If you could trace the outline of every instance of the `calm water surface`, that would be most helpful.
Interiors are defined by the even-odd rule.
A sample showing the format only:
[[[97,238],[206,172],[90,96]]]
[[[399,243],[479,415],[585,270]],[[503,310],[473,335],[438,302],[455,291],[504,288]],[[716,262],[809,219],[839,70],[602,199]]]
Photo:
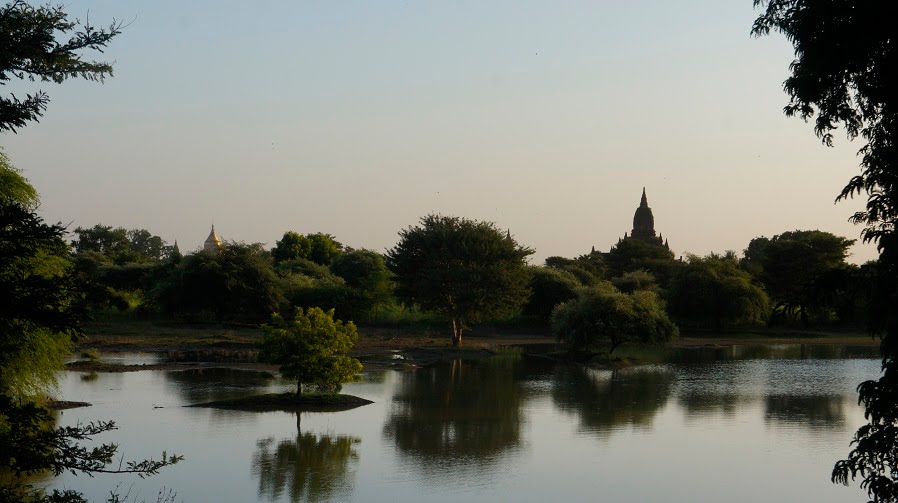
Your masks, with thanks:
[[[93,407],[63,411],[59,423],[66,424],[113,418],[121,429],[98,437],[102,442],[118,442],[126,460],[157,456],[163,449],[186,456],[186,460],[149,479],[119,476],[61,476],[52,485],[84,491],[90,499],[102,501],[116,484],[150,502],[162,486],[174,489],[183,502],[318,501],[400,502],[405,501],[544,501],[687,502],[866,501],[860,488],[831,485],[829,475],[833,462],[848,453],[850,438],[864,417],[856,402],[855,385],[879,374],[876,349],[797,346],[767,346],[657,352],[631,351],[654,364],[615,371],[599,371],[510,355],[481,361],[448,363],[427,369],[366,374],[364,382],[345,386],[345,392],[374,400],[374,404],[343,412],[294,415],[184,408],[185,404],[292,388],[290,383],[237,370],[155,371],[120,374],[64,373],[60,381],[61,398],[92,402]]]

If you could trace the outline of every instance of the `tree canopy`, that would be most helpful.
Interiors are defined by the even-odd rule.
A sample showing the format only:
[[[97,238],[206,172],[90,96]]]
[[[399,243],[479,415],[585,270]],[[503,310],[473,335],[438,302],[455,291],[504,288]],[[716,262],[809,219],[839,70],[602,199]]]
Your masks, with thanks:
[[[776,235],[771,238],[761,237],[752,239],[744,252],[743,264],[746,269],[761,280],[769,294],[776,300],[785,302],[798,301],[807,285],[815,278],[825,272],[845,265],[849,247],[856,241],[827,232],[816,230],[807,231],[797,230]]]
[[[0,86],[12,80],[38,81],[60,83],[71,78],[79,78],[100,82],[112,74],[112,64],[108,62],[85,60],[80,53],[85,50],[102,51],[114,37],[120,34],[122,25],[114,21],[107,28],[97,28],[90,24],[70,19],[64,5],[49,5],[31,6],[23,0],[15,0],[0,8]],[[0,130],[15,131],[42,116],[49,102],[47,93],[40,90],[20,98],[13,94],[0,97]],[[56,40],[62,37],[68,37],[63,40]]]
[[[344,247],[332,235],[319,232],[318,233],[302,235],[292,231],[288,231],[283,235],[282,239],[277,241],[275,246],[271,251],[273,258],[277,262],[302,259],[309,260],[318,264],[327,266],[331,264],[334,259],[344,251]]]
[[[668,318],[661,300],[653,291],[639,290],[631,294],[626,294],[618,290],[610,282],[603,282],[597,285],[579,289],[577,298],[558,305],[552,313],[551,324],[553,332],[559,340],[568,344],[575,349],[589,348],[601,341],[609,341],[611,353],[620,345],[626,342],[656,343],[668,341],[678,336],[678,328]]]
[[[674,254],[666,247],[651,243],[643,242],[632,238],[622,240],[613,247],[605,257],[607,265],[607,273],[609,277],[618,277],[628,272],[644,270],[652,273],[662,286],[666,285],[670,270],[674,263]]]
[[[87,228],[77,227],[74,231],[76,238],[72,243],[75,253],[98,252],[118,264],[137,262],[157,261],[167,257],[173,251],[161,237],[155,235],[144,229],[126,229],[121,227],[115,228],[100,224]]]
[[[706,323],[712,328],[719,330],[728,326],[762,324],[767,318],[770,308],[770,301],[763,289],[753,283],[751,275],[739,268],[735,255],[721,256],[713,254],[706,257],[689,255],[686,263],[676,269],[670,281],[668,295],[668,310],[675,319],[699,325]]]
[[[388,265],[396,275],[398,297],[449,318],[452,329],[452,342],[455,347],[461,345],[463,331],[473,323],[514,314],[526,301],[530,293],[527,287],[526,257],[533,253],[531,249],[518,245],[511,237],[504,234],[493,223],[432,214],[422,218],[419,225],[400,231],[400,241],[387,255]]]
[[[532,316],[548,321],[552,311],[556,305],[576,297],[576,291],[582,285],[572,273],[565,270],[549,267],[529,267],[530,279],[528,284],[531,294],[523,309],[523,313]]]

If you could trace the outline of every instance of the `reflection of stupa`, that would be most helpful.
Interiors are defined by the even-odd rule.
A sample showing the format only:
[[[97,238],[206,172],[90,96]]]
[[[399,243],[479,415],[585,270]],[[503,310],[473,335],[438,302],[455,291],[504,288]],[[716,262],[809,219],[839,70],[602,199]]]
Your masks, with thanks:
[[[661,235],[657,235],[654,226],[654,218],[651,208],[648,206],[645,188],[643,190],[640,205],[636,210],[633,220],[633,227],[630,237],[625,232],[624,239],[632,239],[643,242],[663,246],[669,249],[667,241],[663,239]]]
[[[203,250],[212,253],[218,253],[222,245],[220,237],[218,236],[216,232],[213,224],[209,235],[206,239],[203,246]]]

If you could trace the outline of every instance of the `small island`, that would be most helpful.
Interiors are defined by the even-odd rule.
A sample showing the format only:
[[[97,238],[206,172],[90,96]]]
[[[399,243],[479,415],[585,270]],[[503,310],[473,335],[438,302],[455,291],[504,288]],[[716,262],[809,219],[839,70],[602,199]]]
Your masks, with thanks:
[[[184,406],[264,412],[280,411],[289,412],[335,412],[353,409],[374,402],[356,396],[343,394],[311,394],[299,395],[290,392],[258,395],[242,398],[215,401]]]

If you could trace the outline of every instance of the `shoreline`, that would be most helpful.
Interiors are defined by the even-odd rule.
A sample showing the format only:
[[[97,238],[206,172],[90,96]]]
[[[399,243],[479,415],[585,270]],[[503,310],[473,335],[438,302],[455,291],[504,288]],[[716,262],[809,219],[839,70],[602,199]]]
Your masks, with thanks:
[[[154,353],[160,356],[160,362],[140,364],[120,364],[101,361],[74,361],[66,365],[66,370],[85,372],[127,372],[149,370],[185,370],[223,367],[276,373],[278,366],[255,363],[256,343],[261,336],[261,329],[249,327],[207,326],[168,324],[157,324],[150,322],[115,322],[89,326],[85,337],[78,342],[76,353],[92,348],[108,355],[127,353]],[[519,352],[527,354],[547,354],[561,350],[553,337],[544,333],[472,334],[466,337],[462,348],[452,348],[449,335],[425,330],[370,328],[362,326],[357,344],[349,354],[363,362],[365,372],[392,369],[412,369],[454,359],[480,359],[507,352]],[[714,348],[734,346],[783,345],[878,346],[879,340],[863,333],[819,331],[777,330],[728,331],[717,335],[706,332],[691,332],[667,344],[668,348]],[[623,348],[640,346],[627,344]]]

